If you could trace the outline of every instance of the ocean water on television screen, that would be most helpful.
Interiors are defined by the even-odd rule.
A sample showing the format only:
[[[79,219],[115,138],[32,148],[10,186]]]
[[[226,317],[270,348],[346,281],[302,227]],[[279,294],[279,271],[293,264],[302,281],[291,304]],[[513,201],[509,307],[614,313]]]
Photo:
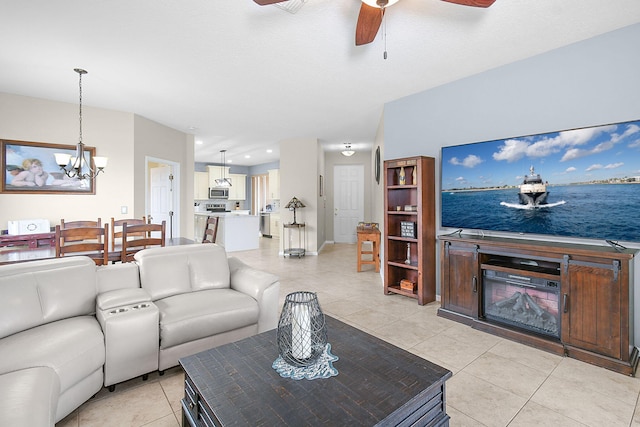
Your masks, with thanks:
[[[640,242],[640,121],[609,125],[441,148],[441,219],[443,227],[554,235],[580,238],[603,239],[626,242]],[[527,203],[519,199],[525,176],[541,177],[547,197],[538,203]]]

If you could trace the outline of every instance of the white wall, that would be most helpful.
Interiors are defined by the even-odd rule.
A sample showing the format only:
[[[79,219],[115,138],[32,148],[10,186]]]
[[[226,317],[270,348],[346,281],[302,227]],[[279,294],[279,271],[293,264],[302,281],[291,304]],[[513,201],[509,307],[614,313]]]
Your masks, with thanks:
[[[119,218],[123,216],[120,212],[121,206],[128,206],[128,216],[140,217],[144,216],[145,155],[181,162],[181,230],[193,230],[193,136],[175,130],[130,113],[94,108],[83,105],[83,140],[87,146],[96,147],[96,155],[109,157],[109,161],[104,173],[97,178],[95,195],[42,195],[0,194],[0,229],[6,229],[8,220],[41,218],[48,219],[53,226],[63,218],[67,220],[101,218],[107,223],[111,217]],[[15,95],[0,93],[0,138],[4,139],[75,145],[78,140],[78,105]]]
[[[293,212],[285,209],[285,205],[295,196],[307,207],[296,210],[297,222],[306,222],[307,251],[314,253],[318,250],[318,182],[319,178],[318,159],[318,140],[314,138],[301,138],[282,141],[280,143],[280,185],[281,219],[282,223],[288,223],[293,221]],[[281,234],[280,241],[282,246],[286,236]]]
[[[194,230],[194,136],[173,129],[136,115],[134,119],[134,127],[135,147],[134,154],[135,210],[144,212],[145,206],[146,160],[147,156],[179,163],[180,167],[180,223],[179,228],[182,237],[191,237],[191,230]],[[180,237],[176,233],[173,237]]]
[[[88,219],[102,217],[103,221],[109,221],[110,217],[120,217],[120,206],[129,206],[129,212],[142,217],[143,212],[133,212],[134,200],[133,175],[133,114],[83,106],[83,141],[87,146],[96,147],[96,155],[106,156],[110,159],[106,169],[96,180],[96,195],[60,195],[0,194],[0,229],[7,229],[7,220],[43,218],[49,220],[52,226],[59,223],[61,218],[67,220]],[[78,142],[79,124],[77,105],[21,96],[0,93],[0,138],[5,139],[49,143],[66,144],[75,146]]]

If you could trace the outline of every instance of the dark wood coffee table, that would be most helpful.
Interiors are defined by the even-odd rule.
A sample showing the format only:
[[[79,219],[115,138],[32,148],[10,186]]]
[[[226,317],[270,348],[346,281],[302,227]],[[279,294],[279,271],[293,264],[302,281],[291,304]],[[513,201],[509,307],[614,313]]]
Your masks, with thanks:
[[[445,381],[452,375],[450,371],[328,316],[328,340],[332,347],[331,352],[340,358],[333,364],[340,374],[327,379],[297,380],[282,377],[271,367],[278,354],[275,329],[234,343],[217,347],[179,360],[185,372],[185,396],[183,400],[183,426],[308,426],[312,425],[335,426],[343,425],[418,426],[448,426],[449,422],[445,404]]]

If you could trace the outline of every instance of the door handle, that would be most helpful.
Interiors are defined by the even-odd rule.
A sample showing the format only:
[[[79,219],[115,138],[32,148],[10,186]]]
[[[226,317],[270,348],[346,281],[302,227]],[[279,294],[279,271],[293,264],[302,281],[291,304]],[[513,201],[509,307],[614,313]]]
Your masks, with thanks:
[[[563,294],[563,313],[567,313],[568,311],[568,294],[564,293],[566,294]]]
[[[477,293],[478,289],[478,281],[476,276],[474,276],[472,282],[472,289],[474,293]]]

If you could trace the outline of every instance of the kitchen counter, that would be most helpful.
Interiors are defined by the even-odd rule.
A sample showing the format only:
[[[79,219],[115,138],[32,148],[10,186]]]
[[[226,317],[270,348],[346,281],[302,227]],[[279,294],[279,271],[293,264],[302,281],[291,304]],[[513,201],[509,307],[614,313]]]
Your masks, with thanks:
[[[227,252],[256,249],[259,247],[259,217],[254,215],[249,215],[247,211],[242,211],[218,212],[195,212],[196,218],[196,240],[201,242],[204,231],[204,227],[206,223],[206,218],[210,216],[219,216],[219,220],[216,243],[225,247]]]

